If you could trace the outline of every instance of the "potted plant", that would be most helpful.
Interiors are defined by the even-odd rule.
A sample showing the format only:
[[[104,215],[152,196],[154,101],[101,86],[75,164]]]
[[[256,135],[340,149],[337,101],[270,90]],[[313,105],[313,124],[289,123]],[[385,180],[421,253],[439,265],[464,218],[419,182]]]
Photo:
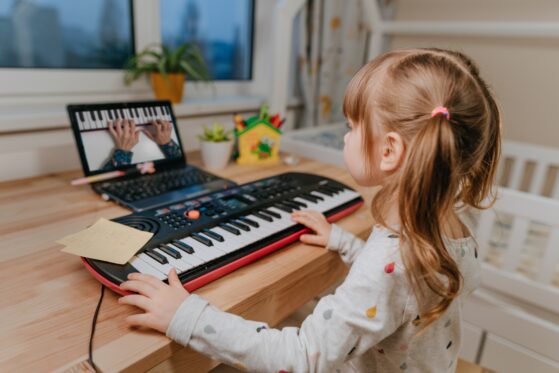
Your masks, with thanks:
[[[185,43],[173,49],[161,44],[157,44],[147,47],[130,58],[125,65],[125,73],[124,80],[127,85],[144,75],[149,75],[156,99],[167,99],[174,103],[182,102],[183,90],[186,76],[197,80],[208,81],[210,77],[207,66],[201,53],[197,46],[191,43]]]
[[[201,148],[202,160],[205,166],[209,168],[218,169],[224,168],[227,164],[230,158],[233,144],[232,135],[233,130],[226,131],[221,123],[214,123],[211,128],[205,127],[203,134],[198,136],[201,141]]]

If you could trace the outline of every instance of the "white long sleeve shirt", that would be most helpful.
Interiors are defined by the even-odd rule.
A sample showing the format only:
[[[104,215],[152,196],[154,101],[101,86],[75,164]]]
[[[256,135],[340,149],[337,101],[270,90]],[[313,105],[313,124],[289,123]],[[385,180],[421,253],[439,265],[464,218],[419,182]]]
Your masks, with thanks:
[[[479,285],[480,266],[474,239],[470,237],[456,240],[445,239],[447,249],[458,263],[464,279],[463,291],[442,316],[422,334],[413,338],[418,329],[412,321],[418,317],[418,306],[407,280],[399,251],[399,237],[388,230],[376,225],[366,243],[333,224],[327,248],[339,252],[343,261],[351,268],[346,278],[333,294],[323,297],[299,328],[287,326],[281,330],[269,328],[266,323],[246,320],[233,314],[222,311],[193,293],[181,304],[168,327],[167,336],[212,358],[249,372],[454,372],[461,343],[461,300]]]

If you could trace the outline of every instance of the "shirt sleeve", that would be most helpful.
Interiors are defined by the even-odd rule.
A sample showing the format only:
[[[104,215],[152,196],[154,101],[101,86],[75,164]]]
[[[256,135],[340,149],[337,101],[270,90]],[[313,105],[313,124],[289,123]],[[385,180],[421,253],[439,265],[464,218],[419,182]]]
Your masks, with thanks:
[[[327,248],[332,251],[337,251],[340,255],[343,261],[350,267],[361,251],[362,252],[365,242],[354,235],[333,223],[329,239],[327,244]]]
[[[164,154],[166,159],[173,158],[177,158],[181,156],[182,154],[180,149],[178,145],[172,139],[170,142],[166,144],[160,145],[160,148]]]
[[[115,149],[112,154],[111,158],[102,166],[101,170],[112,170],[119,166],[128,165],[130,164],[132,159],[133,153],[132,151],[127,151],[120,149]]]
[[[391,265],[393,258],[383,255],[383,250],[371,250],[375,255],[361,255],[352,267],[344,283],[333,294],[320,299],[312,314],[305,319],[300,328],[287,327],[280,330],[269,328],[266,323],[246,320],[236,315],[221,311],[199,296],[192,295],[186,299],[176,312],[167,331],[167,336],[212,358],[244,370],[263,372],[333,372],[348,359],[363,353],[394,332],[403,322],[407,294],[402,283],[404,276],[401,267]]]

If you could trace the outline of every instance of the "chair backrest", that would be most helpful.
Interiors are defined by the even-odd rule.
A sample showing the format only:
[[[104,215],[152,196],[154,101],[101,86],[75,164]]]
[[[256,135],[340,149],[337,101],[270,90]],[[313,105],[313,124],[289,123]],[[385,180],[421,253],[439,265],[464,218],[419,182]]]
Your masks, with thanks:
[[[497,179],[500,185],[515,190],[522,190],[533,194],[547,196],[555,199],[559,199],[559,148],[553,148],[508,140],[504,140],[503,145],[501,161],[499,166]]]
[[[478,243],[480,255],[483,261],[482,268],[482,286],[494,289],[521,300],[543,308],[555,313],[559,312],[559,201],[544,197],[505,188],[498,188],[498,200],[492,208],[480,211],[472,228]]]

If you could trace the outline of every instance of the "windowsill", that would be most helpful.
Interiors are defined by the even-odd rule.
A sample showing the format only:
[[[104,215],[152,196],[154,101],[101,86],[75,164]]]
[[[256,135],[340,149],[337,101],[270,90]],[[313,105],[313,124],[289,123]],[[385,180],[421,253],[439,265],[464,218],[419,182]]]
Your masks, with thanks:
[[[65,107],[63,105],[51,106],[41,106],[37,105],[24,108],[19,107],[12,110],[3,108],[0,114],[0,134],[5,133],[9,133],[30,132],[39,130],[62,129],[69,128],[70,126]],[[234,112],[239,112],[256,111],[264,101],[265,97],[253,96],[227,96],[229,97],[207,98],[188,98],[186,102],[173,105],[174,112],[177,119],[210,115],[227,114]],[[298,105],[302,102],[296,98],[289,99],[289,107]]]

